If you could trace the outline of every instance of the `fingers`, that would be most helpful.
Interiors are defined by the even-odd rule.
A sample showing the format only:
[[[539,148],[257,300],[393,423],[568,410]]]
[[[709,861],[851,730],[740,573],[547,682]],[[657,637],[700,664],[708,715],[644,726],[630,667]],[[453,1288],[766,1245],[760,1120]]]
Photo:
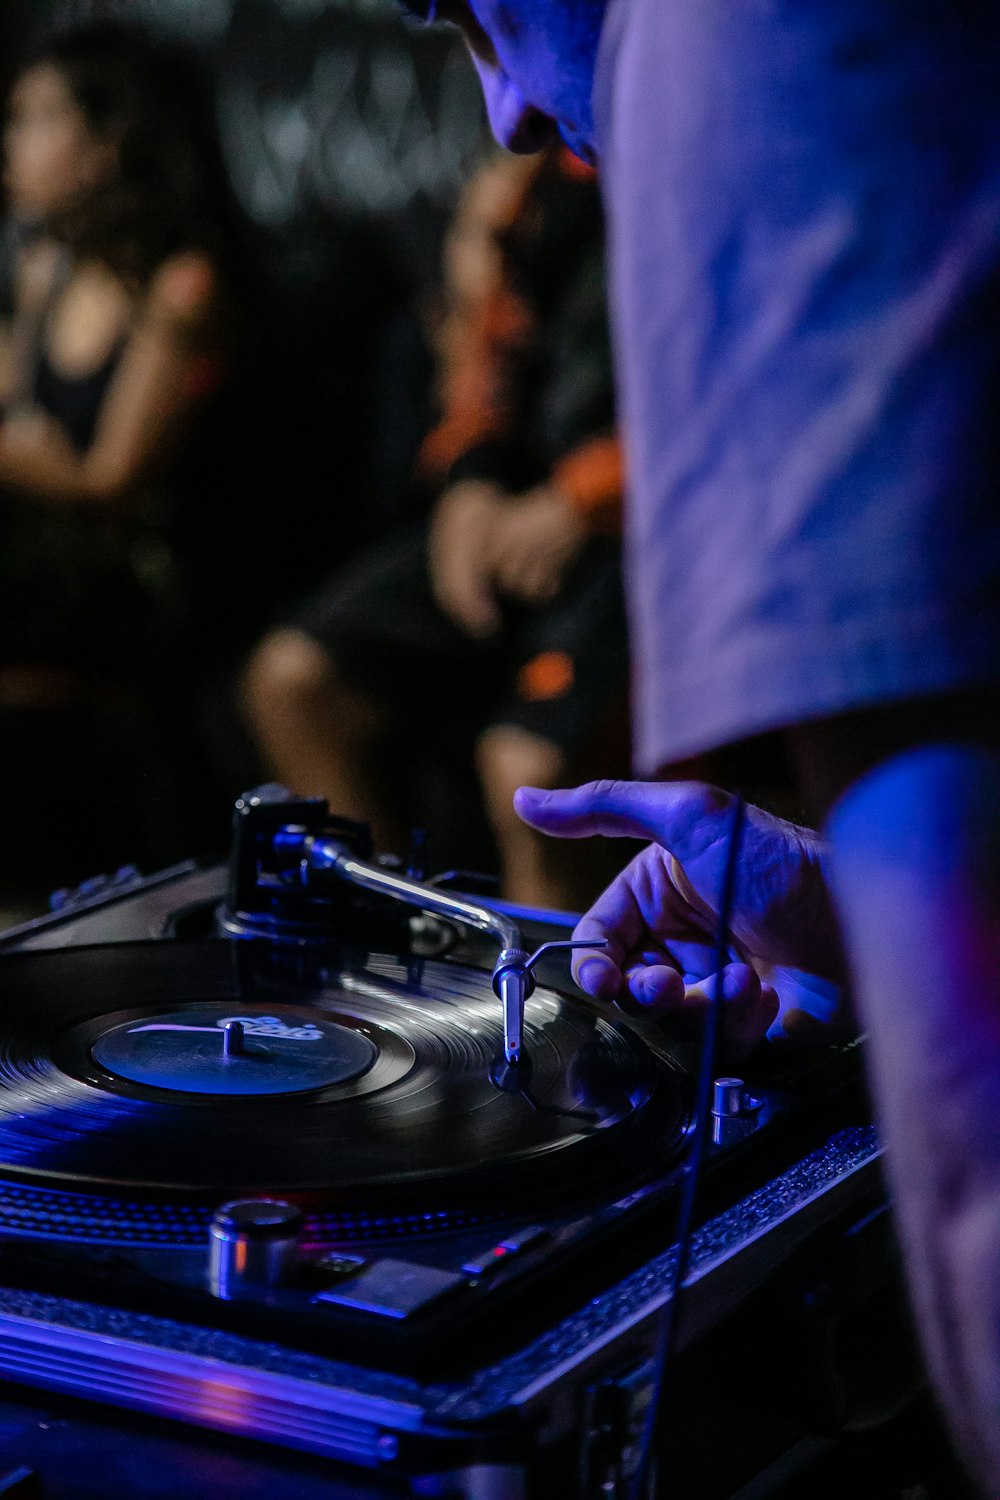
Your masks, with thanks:
[[[848,992],[833,982],[802,970],[786,966],[772,966],[766,970],[764,976],[775,988],[780,1004],[780,1021],[771,1034],[772,1040],[792,1039],[798,1044],[820,1040],[825,1043],[857,1034],[857,1026]]]
[[[658,963],[630,969],[627,975],[627,991],[638,1004],[649,1009],[664,1010],[684,1005],[685,996],[685,981],[678,970],[666,964]]]
[[[439,606],[464,632],[474,638],[485,638],[494,633],[501,623],[492,583],[493,530],[499,509],[497,494],[493,486],[471,483],[456,487],[441,498],[432,519],[428,545],[428,563],[432,590]]]
[[[708,941],[687,941],[671,937],[669,942],[670,954],[689,986],[707,981],[715,972],[718,956],[717,943]],[[726,956],[726,963],[742,963],[745,956],[730,946]]]
[[[576,940],[591,940],[604,945],[602,951],[582,949],[575,952],[572,965],[573,977],[585,992],[605,1001],[616,1000],[624,988],[626,965],[634,962],[636,955],[644,951],[651,941],[648,922],[637,895],[636,872],[641,854],[627,866],[598,897],[588,912],[582,917],[573,934]]]
[[[736,1004],[727,1009],[723,1037],[723,1058],[730,1063],[748,1054],[764,1039],[778,1015],[779,1003],[777,994],[771,986],[761,985],[758,994],[748,993],[741,1003]]]
[[[665,961],[628,966],[626,973],[605,954],[582,955],[575,966],[576,981],[593,997],[611,1001],[627,997],[650,1012],[671,1013],[681,1022],[689,1023],[700,1019],[714,999],[716,976],[711,975],[695,984],[686,984],[681,973]],[[772,986],[763,984],[751,966],[741,963],[728,964],[721,974],[724,1015],[722,1036],[725,1057],[734,1060],[746,1055],[763,1039],[777,1017],[779,1009],[778,995]]]
[[[482,570],[476,567],[471,558],[458,558],[441,556],[432,571],[432,587],[439,607],[467,634],[477,639],[489,637],[500,627],[499,610],[490,585]]]
[[[514,797],[515,809],[523,820],[535,828],[558,837],[578,838],[597,835],[645,838],[660,842],[682,859],[703,851],[710,843],[727,835],[732,799],[725,793],[697,782],[652,783],[607,780],[594,782],[573,789],[548,791],[531,787],[520,787]]]
[[[658,964],[653,966],[632,968],[628,975],[628,991],[637,1002],[662,1009],[679,1006],[689,1010],[700,1010],[710,1004],[714,996],[716,976],[711,975],[694,983],[686,983],[680,973]],[[755,972],[748,964],[732,963],[722,970],[722,999],[727,1006],[744,1005],[757,1001],[763,986]],[[666,980],[669,973],[679,985]]]
[[[490,587],[480,580],[470,578],[462,580],[451,590],[447,611],[466,634],[477,639],[484,639],[496,633],[501,623],[499,611]]]
[[[625,971],[606,951],[576,956],[573,966],[573,976],[580,988],[593,997],[610,1003],[629,996],[640,1005],[654,1009],[667,1009],[682,1005],[685,999],[685,981],[678,969],[666,961],[632,966]]]
[[[498,573],[505,589],[510,595],[527,603],[540,603],[554,598],[559,591],[567,559],[555,548],[535,545],[529,535],[527,545],[508,553],[501,549],[498,561]]]
[[[555,488],[541,486],[523,495],[506,508],[499,528],[495,529],[494,559],[497,579],[505,593],[525,603],[544,603],[557,595],[567,568],[586,540],[587,533],[572,504]]]
[[[520,569],[508,565],[498,570],[498,581],[507,595],[524,603],[535,604],[547,602],[556,597],[561,584],[561,570],[555,565],[547,566],[536,564],[531,564]]]
[[[602,894],[592,908],[578,923],[573,935],[576,941],[590,940],[605,946],[591,950],[585,949],[574,951],[572,963],[572,977],[584,992],[604,1001],[614,1001],[621,993],[625,984],[624,966],[626,957],[636,945],[642,930],[641,919],[634,902],[634,896],[622,872]]]
[[[617,1000],[623,991],[625,980],[620,966],[608,953],[598,951],[575,956],[572,965],[573,978],[580,988],[592,997],[609,1003]]]
[[[731,963],[721,971],[722,989],[722,1000],[728,1005],[744,1005],[757,999],[762,989],[761,981],[752,967],[743,963]],[[713,974],[686,987],[684,1004],[690,1008],[703,1008],[713,1002],[718,975]]]
[[[723,1056],[732,1062],[745,1055],[762,1040],[777,1017],[779,1008],[778,996],[772,986],[763,984],[751,966],[737,963],[729,965],[721,973],[724,1010],[722,1037]],[[710,976],[685,990],[683,1008],[688,1014],[704,1012],[714,997],[716,976]]]

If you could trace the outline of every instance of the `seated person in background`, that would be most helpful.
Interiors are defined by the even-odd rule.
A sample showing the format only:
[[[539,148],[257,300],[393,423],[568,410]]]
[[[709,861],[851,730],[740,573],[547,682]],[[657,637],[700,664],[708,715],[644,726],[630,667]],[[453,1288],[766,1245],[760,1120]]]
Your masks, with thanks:
[[[594,174],[560,146],[533,162],[490,164],[471,185],[445,248],[450,307],[440,332],[442,416],[420,453],[421,476],[436,497],[428,526],[401,531],[332,583],[299,617],[262,641],[242,683],[245,712],[270,773],[302,793],[324,795],[336,811],[371,821],[381,847],[400,847],[390,777],[380,776],[379,746],[394,737],[404,751],[395,771],[436,747],[471,746],[500,855],[505,894],[517,900],[566,906],[576,899],[551,848],[513,814],[512,791],[525,780],[552,786],[595,753],[598,740],[624,721],[628,659],[620,574],[619,509],[622,479],[605,304],[601,208]]]
[[[184,56],[152,45],[130,28],[106,24],[58,36],[20,72],[9,97],[4,132],[4,181],[9,208],[22,229],[15,276],[14,315],[6,346],[0,446],[0,702],[46,700],[81,678],[118,681],[157,664],[147,661],[155,598],[168,573],[155,553],[140,546],[154,488],[200,407],[221,380],[227,336],[223,297],[227,191],[201,80]]]

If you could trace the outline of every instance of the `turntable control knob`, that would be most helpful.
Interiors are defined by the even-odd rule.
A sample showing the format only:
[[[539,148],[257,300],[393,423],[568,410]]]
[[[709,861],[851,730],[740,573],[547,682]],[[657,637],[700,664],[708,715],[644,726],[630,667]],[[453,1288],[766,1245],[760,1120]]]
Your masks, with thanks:
[[[745,1105],[745,1088],[743,1079],[728,1077],[714,1080],[712,1114],[721,1117],[729,1117],[741,1115]]]
[[[297,1263],[302,1221],[301,1211],[288,1202],[263,1198],[227,1202],[217,1210],[210,1227],[209,1288],[213,1295],[225,1299],[254,1294],[287,1282],[293,1277]]]
[[[226,1022],[223,1028],[223,1056],[227,1059],[243,1056],[245,1052],[245,1032],[242,1023],[234,1019]]]

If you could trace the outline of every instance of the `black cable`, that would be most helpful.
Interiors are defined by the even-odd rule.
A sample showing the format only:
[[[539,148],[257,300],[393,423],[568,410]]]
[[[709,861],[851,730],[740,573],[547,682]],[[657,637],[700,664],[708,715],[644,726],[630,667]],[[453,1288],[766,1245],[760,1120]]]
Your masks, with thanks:
[[[663,1430],[668,1407],[664,1400],[667,1373],[672,1367],[678,1327],[678,1308],[690,1260],[694,1210],[710,1129],[713,1088],[716,1075],[723,1002],[723,972],[728,960],[731,916],[736,890],[738,863],[745,813],[745,799],[737,792],[734,802],[720,899],[714,959],[714,984],[707,1012],[698,1073],[692,1138],[685,1163],[676,1235],[676,1255],[668,1284],[667,1297],[660,1315],[654,1358],[652,1391],[644,1425],[640,1453],[631,1488],[632,1500],[652,1500],[649,1490],[651,1467],[656,1444]]]

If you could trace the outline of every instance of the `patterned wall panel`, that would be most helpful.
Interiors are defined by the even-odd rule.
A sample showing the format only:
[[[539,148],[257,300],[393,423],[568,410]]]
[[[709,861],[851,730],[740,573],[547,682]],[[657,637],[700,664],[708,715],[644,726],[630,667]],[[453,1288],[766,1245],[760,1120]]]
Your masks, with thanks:
[[[447,207],[487,139],[477,81],[457,39],[443,27],[429,32],[404,24],[393,0],[40,0],[29,7],[15,3],[8,14],[24,34],[50,24],[71,24],[99,16],[136,16],[165,34],[184,37],[206,49],[218,69],[220,123],[237,191],[249,214],[262,225],[275,226],[290,221],[307,208],[401,216],[416,205],[438,211]]]

